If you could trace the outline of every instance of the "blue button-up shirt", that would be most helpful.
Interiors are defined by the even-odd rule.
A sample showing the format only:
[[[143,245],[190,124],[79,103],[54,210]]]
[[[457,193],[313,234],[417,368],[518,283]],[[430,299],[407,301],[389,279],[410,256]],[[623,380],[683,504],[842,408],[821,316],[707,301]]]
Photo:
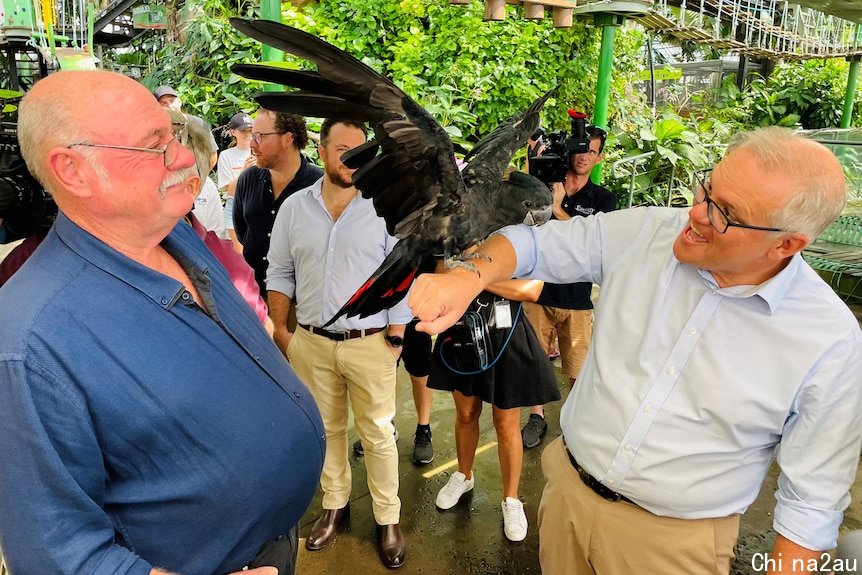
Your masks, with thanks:
[[[180,223],[161,244],[182,264],[205,303],[206,313],[177,281],[134,262],[87,233],[61,214],[40,248],[0,291],[0,540],[0,545],[12,573],[147,574],[154,565],[187,575],[211,575],[233,571],[250,562],[264,543],[289,530],[301,517],[314,495],[325,451],[324,432],[316,406],[222,268],[189,226]]]
[[[294,300],[297,321],[301,324],[320,327],[330,320],[372,274],[392,250],[397,241],[386,232],[385,221],[376,214],[372,201],[357,194],[334,223],[325,205],[322,196],[322,178],[308,188],[298,191],[286,200],[276,217],[268,257],[267,290],[281,292]],[[391,308],[363,318],[342,316],[329,328],[334,331],[375,328],[409,323],[413,317],[405,298]]]
[[[561,412],[561,424],[567,445],[582,466],[599,481],[657,514],[683,518],[719,517],[742,512],[754,501],[775,452],[781,469],[774,526],[780,534],[810,549],[833,548],[858,463],[862,430],[862,336],[855,316],[797,254],[780,273],[762,284],[719,288],[710,273],[679,262],[672,253],[673,242],[688,220],[686,210],[643,208],[549,223],[540,228],[514,227],[503,230],[517,251],[517,275],[557,282],[592,281],[601,285],[592,345],[578,380]]]

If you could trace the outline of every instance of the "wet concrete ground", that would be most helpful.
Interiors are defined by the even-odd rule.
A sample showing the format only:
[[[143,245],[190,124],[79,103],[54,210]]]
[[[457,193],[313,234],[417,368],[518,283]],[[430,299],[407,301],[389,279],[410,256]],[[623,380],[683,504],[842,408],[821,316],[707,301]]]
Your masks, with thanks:
[[[432,426],[435,460],[427,466],[418,467],[411,464],[412,440],[416,422],[409,379],[403,369],[398,370],[398,413],[395,422],[399,432],[401,523],[408,545],[407,560],[401,572],[433,575],[450,573],[487,574],[540,573],[536,516],[544,482],[540,467],[541,449],[560,434],[559,411],[563,401],[547,406],[548,434],[539,447],[525,451],[521,479],[520,495],[529,524],[528,536],[522,543],[510,543],[503,534],[501,509],[502,489],[491,411],[487,406],[481,417],[479,449],[474,468],[476,487],[457,506],[445,512],[437,511],[435,504],[436,494],[456,469],[454,430],[454,406],[449,393],[435,392],[432,416]],[[310,552],[300,547],[297,574],[319,574],[388,573],[379,561],[374,543],[374,523],[362,457],[351,456],[353,483],[350,518],[331,545],[322,551]],[[762,572],[751,567],[751,553],[771,550],[771,530],[777,472],[773,468],[758,499],[743,517],[740,533],[740,550],[733,575],[751,575]],[[862,528],[862,482],[859,473],[852,492],[853,502],[845,514],[843,530]],[[319,493],[301,521],[301,544],[321,510]],[[560,376],[561,393],[564,399],[568,388]],[[524,409],[521,422],[525,422],[529,412]],[[857,315],[862,316],[862,307],[856,307]]]

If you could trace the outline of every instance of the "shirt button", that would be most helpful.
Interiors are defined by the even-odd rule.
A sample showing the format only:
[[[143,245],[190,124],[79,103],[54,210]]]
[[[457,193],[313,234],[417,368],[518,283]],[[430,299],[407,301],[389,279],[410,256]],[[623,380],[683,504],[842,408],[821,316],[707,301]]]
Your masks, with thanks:
[[[271,237],[271,233],[267,233],[267,237]]]
[[[653,412],[653,408],[651,405],[647,405],[646,407],[645,405],[644,411],[645,413],[650,414]]]
[[[163,305],[167,305],[168,304],[168,300],[163,298],[161,301],[161,302]]]
[[[633,452],[633,448],[630,444],[626,444],[624,447],[624,450],[629,453],[631,453]]]
[[[277,211],[273,210],[272,209],[271,214],[275,215],[273,214],[276,214],[276,212]]]
[[[267,261],[267,257],[265,255],[262,259],[263,261]]]
[[[671,367],[666,370],[667,374],[672,375],[675,373],[675,368]]]
[[[694,335],[697,333],[697,329],[693,327],[691,328],[689,328],[689,333],[690,335]]]
[[[607,483],[609,486],[613,486],[615,483],[616,482],[612,479],[611,479],[607,481]]]
[[[297,392],[293,392],[293,395],[297,398],[301,397],[299,396],[301,395]]]

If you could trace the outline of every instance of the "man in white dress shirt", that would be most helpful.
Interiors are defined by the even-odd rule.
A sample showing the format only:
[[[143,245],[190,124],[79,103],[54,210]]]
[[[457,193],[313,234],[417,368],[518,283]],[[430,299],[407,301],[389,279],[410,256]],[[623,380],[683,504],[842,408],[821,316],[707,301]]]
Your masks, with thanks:
[[[509,227],[485,243],[474,261],[480,274],[458,268],[444,275],[426,274],[418,278],[408,298],[422,330],[436,334],[452,324],[484,285],[507,277],[530,277],[558,283],[592,281],[601,285],[593,344],[581,375],[560,414],[563,437],[549,444],[542,456],[547,483],[539,511],[541,565],[545,573],[604,574],[729,573],[740,516],[755,499],[774,456],[780,466],[774,523],[777,537],[769,573],[806,573],[823,551],[834,547],[859,459],[862,404],[862,333],[852,312],[803,260],[800,251],[840,214],[845,202],[845,180],[839,162],[825,147],[775,127],[738,135],[724,158],[695,190],[695,205],[691,209],[640,208],[546,224],[540,228]]]

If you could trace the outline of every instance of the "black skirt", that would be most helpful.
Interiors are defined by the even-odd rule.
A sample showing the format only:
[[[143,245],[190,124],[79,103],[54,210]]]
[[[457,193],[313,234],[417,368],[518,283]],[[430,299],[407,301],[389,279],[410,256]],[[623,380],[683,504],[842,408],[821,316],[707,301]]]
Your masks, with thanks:
[[[476,298],[458,324],[437,336],[430,368],[428,388],[449,391],[456,390],[467,396],[477,397],[502,409],[540,405],[561,399],[557,379],[547,355],[542,348],[532,327],[521,310],[521,304],[484,292]],[[495,301],[508,303],[513,327],[497,327],[496,322]],[[485,337],[473,337],[484,332]]]

